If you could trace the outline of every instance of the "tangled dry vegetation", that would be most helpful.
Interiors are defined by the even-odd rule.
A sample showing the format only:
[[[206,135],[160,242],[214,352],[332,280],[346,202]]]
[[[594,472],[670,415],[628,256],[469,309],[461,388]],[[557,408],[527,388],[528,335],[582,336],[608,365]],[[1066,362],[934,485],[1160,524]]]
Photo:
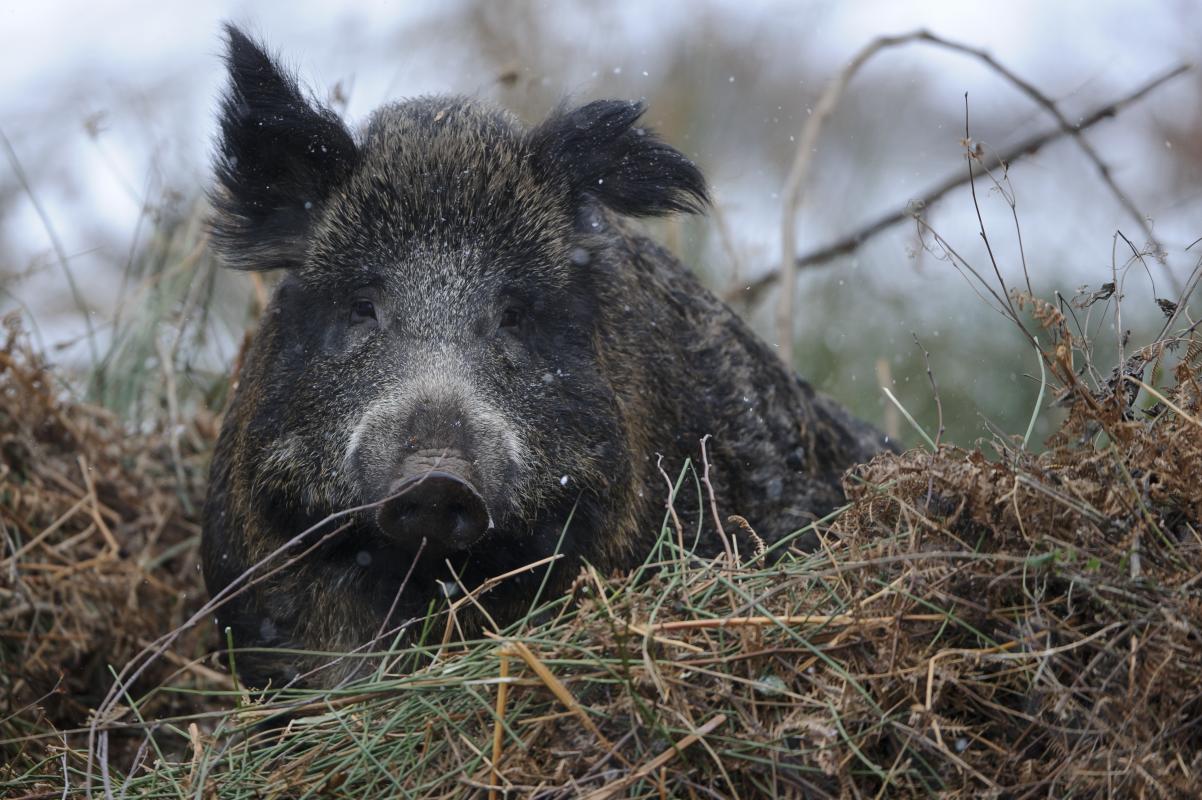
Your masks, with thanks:
[[[53,732],[79,727],[112,684],[110,665],[120,667],[150,640],[185,620],[185,613],[203,602],[197,552],[199,529],[194,511],[200,496],[200,445],[209,438],[202,420],[174,448],[163,435],[130,435],[115,414],[74,401],[21,333],[15,318],[5,319],[0,364],[0,759],[13,769],[63,739]],[[193,631],[172,656],[147,675],[146,688],[166,679],[201,640]],[[154,703],[154,714],[175,714],[192,706],[178,695]],[[14,775],[0,775],[0,785]]]
[[[452,606],[427,621],[418,643],[375,658],[373,676],[332,694],[248,695],[232,680],[205,624],[190,626],[202,602],[196,562],[198,478],[213,424],[199,420],[184,437],[128,436],[107,413],[66,400],[11,326],[0,359],[3,555],[0,567],[2,686],[0,783],[10,796],[266,796],[805,797],[1002,796],[1195,797],[1202,780],[1202,340],[1184,305],[1171,305],[1173,332],[1124,358],[1121,368],[1087,383],[1089,347],[1072,334],[1063,309],[1014,294],[1014,302],[1033,306],[1050,380],[1069,414],[1047,450],[1037,454],[999,437],[993,454],[947,445],[881,457],[847,475],[849,507],[816,525],[824,546],[814,554],[773,552],[742,563],[702,562],[681,551],[669,516],[658,551],[630,578],[582,572],[569,597],[553,599],[527,621],[477,642],[455,643]],[[698,473],[684,472],[678,502],[705,492]],[[118,688],[112,678],[130,660],[146,667]]]

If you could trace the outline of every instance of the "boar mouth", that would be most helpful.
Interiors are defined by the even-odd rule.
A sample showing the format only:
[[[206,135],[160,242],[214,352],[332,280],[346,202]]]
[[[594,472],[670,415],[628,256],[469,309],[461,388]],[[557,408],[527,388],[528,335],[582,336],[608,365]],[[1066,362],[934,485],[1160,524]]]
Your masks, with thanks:
[[[376,512],[376,524],[388,537],[409,549],[416,550],[425,539],[424,552],[436,556],[466,550],[494,526],[485,501],[477,488],[466,478],[452,471],[431,469],[417,474],[410,474],[395,481],[389,489],[386,500]]]

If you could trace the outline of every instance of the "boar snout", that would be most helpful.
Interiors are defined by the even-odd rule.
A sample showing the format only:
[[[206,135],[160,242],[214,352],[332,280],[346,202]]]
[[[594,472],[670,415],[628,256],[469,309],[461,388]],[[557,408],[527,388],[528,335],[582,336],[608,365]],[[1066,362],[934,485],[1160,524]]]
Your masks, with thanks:
[[[377,511],[376,522],[386,535],[409,548],[416,550],[425,538],[425,552],[437,556],[465,549],[479,540],[492,525],[484,498],[469,478],[469,464],[457,455],[444,451],[432,458],[420,453],[405,460],[401,477],[394,481],[388,492],[388,498]]]
[[[425,540],[424,556],[436,556],[468,549],[493,528],[511,519],[522,467],[521,441],[514,426],[466,380],[458,379],[444,363],[439,365],[443,374],[433,378],[415,368],[408,378],[379,395],[363,412],[349,439],[344,464],[358,483],[363,501],[380,503],[374,510],[374,525],[388,540],[412,552]]]

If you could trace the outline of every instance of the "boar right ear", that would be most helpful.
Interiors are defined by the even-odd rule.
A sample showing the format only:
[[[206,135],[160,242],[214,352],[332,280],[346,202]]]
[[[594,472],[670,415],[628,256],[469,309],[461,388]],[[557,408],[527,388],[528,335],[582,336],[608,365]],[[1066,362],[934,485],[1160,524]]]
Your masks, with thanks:
[[[709,202],[705,181],[698,167],[684,155],[661,140],[650,129],[635,126],[645,109],[643,103],[611,100],[593,102],[570,111],[560,110],[532,131],[532,138],[540,158],[557,168],[559,179],[566,179],[574,200],[578,202],[590,198],[620,213],[635,216],[655,216],[678,212],[699,212]]]
[[[226,25],[229,86],[221,102],[220,139],[215,160],[216,185],[211,198],[215,209],[213,232],[216,245],[230,267],[257,270],[294,267],[303,262],[313,218],[334,188],[350,174],[358,158],[358,149],[343,121],[332,111],[305,98],[295,80],[253,40],[233,25]]]

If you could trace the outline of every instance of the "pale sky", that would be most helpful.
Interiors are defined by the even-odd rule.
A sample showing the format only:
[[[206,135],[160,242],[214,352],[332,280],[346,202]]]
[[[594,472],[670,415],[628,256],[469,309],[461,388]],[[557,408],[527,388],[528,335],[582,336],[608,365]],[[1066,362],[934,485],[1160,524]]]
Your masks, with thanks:
[[[95,251],[103,239],[131,240],[147,190],[152,197],[167,185],[194,196],[206,183],[214,122],[213,109],[222,84],[220,23],[227,19],[250,24],[316,89],[353,79],[348,117],[358,120],[384,100],[428,92],[474,93],[486,79],[433,41],[415,52],[398,52],[396,32],[445,13],[446,2],[278,3],[167,3],[138,0],[107,2],[3,2],[0,11],[0,126],[32,171],[36,190],[84,281],[112,254]],[[806,63],[823,65],[829,77],[872,37],[921,27],[985,48],[1006,65],[1076,111],[1116,97],[1169,65],[1195,57],[1202,30],[1202,0],[1168,0],[1138,3],[1020,0],[1001,2],[864,0],[799,2],[718,0],[706,6],[727,25],[746,31],[752,49],[756,30],[795,31]],[[622,2],[609,6],[609,25],[599,29],[559,2],[535,6],[563,29],[564,41],[580,43],[581,61],[565,68],[563,91],[588,95],[590,76],[619,70],[654,83],[657,41],[664,31],[689,23],[700,4],[678,0],[660,3]],[[1105,266],[1111,233],[1128,219],[1098,189],[1086,168],[1065,176],[1055,171],[1071,148],[1063,145],[1054,154],[1031,162],[1025,185],[1033,241],[1039,242],[1039,222],[1059,215],[1056,232],[1092,243],[1081,263]],[[919,89],[954,111],[963,108],[964,93],[985,116],[993,103],[1008,103],[1019,109],[1012,122],[1015,136],[1048,127],[1048,120],[997,77],[970,60],[923,46],[883,55],[864,72],[916,69],[925,77]],[[1136,136],[1157,115],[1193,114],[1194,92],[1172,86],[1100,135],[1106,157],[1136,198],[1161,179],[1162,155]],[[731,225],[742,243],[767,266],[779,252],[776,217],[780,176],[762,176],[748,198],[748,181],[719,167],[710,171],[718,195],[732,199]],[[22,199],[0,219],[11,272],[48,257],[48,239],[30,204]],[[1169,244],[1182,248],[1200,234],[1198,189],[1146,209]],[[885,195],[864,199],[865,207],[894,205],[955,169],[954,158],[887,174],[877,186]],[[18,286],[29,305],[62,288],[53,269]],[[802,219],[800,240],[802,248],[828,241],[839,231],[816,230]],[[1079,182],[1081,194],[1041,207],[1049,186],[1070,188]],[[895,108],[880,108],[881,124],[904,112],[908,97],[898,97]],[[88,136],[84,123],[95,114],[102,128],[98,142]],[[940,146],[955,145],[956,133],[939,131]],[[7,162],[0,160],[0,180],[11,180]],[[54,157],[32,164],[44,152]]]

